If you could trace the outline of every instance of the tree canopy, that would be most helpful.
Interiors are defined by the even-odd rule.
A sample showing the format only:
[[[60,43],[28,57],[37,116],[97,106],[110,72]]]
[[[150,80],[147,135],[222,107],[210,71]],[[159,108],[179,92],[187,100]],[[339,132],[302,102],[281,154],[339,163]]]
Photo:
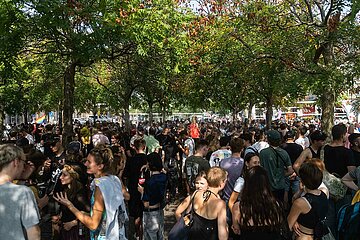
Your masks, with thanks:
[[[249,0],[244,1],[230,0],[223,1],[203,0],[194,1],[154,0],[98,1],[76,0],[0,0],[0,77],[1,81],[0,92],[0,126],[5,114],[24,114],[41,111],[63,111],[63,124],[65,133],[70,135],[73,111],[94,112],[97,104],[106,103],[111,111],[122,114],[127,120],[130,105],[142,107],[152,114],[156,105],[164,115],[174,107],[187,106],[215,111],[226,110],[233,113],[234,119],[240,111],[250,108],[255,104],[265,106],[267,110],[267,123],[270,127],[273,107],[289,105],[312,91],[318,96],[323,115],[322,119],[323,127],[328,133],[333,123],[334,107],[337,100],[345,90],[350,90],[359,77],[359,60],[360,46],[359,15],[360,5],[357,1],[341,0],[293,0],[271,1]]]

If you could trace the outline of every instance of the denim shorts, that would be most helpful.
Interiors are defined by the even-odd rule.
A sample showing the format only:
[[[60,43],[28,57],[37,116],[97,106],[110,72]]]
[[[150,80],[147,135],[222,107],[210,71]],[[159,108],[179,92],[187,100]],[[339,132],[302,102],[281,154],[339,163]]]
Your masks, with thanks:
[[[159,210],[148,212],[144,211],[143,214],[143,224],[144,240],[163,240],[164,238],[164,211],[165,210],[161,209]]]

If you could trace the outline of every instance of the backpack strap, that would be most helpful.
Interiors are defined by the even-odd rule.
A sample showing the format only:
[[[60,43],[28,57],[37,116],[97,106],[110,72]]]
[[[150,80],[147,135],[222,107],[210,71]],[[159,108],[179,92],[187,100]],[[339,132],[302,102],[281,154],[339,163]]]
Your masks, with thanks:
[[[258,150],[255,148],[251,146],[250,146],[246,149],[249,149],[253,151],[254,153],[258,153]]]
[[[283,163],[285,167],[287,167],[284,159],[283,158],[274,147],[270,146],[271,149],[275,152],[276,156],[276,161],[277,159],[276,163],[276,167],[279,168],[279,164],[278,159],[280,158]]]
[[[324,160],[324,152],[325,146],[326,146],[329,144],[325,144],[320,150],[320,158],[323,162]]]

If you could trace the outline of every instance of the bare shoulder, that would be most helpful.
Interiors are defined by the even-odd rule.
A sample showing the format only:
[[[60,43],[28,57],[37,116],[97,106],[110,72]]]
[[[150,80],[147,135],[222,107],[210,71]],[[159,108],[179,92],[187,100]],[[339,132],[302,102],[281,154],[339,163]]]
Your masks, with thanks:
[[[311,207],[310,206],[306,199],[304,197],[300,197],[293,202],[293,206],[291,207],[295,208],[293,207],[300,209],[302,213],[306,212],[305,213],[309,211]]]
[[[224,201],[221,199],[212,199],[211,203],[211,207],[213,207],[213,208],[218,210],[219,212],[222,209],[226,209],[226,205],[225,201]]]

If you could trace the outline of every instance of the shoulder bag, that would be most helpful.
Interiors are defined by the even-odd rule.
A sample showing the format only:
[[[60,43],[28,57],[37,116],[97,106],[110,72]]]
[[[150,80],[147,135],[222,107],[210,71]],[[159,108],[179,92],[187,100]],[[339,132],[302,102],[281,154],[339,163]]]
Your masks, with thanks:
[[[188,238],[189,232],[192,226],[193,222],[193,203],[196,193],[197,192],[195,192],[191,200],[191,208],[188,209],[184,215],[185,216],[180,217],[180,218],[172,228],[169,233],[168,235],[168,239],[171,240],[187,240]]]

